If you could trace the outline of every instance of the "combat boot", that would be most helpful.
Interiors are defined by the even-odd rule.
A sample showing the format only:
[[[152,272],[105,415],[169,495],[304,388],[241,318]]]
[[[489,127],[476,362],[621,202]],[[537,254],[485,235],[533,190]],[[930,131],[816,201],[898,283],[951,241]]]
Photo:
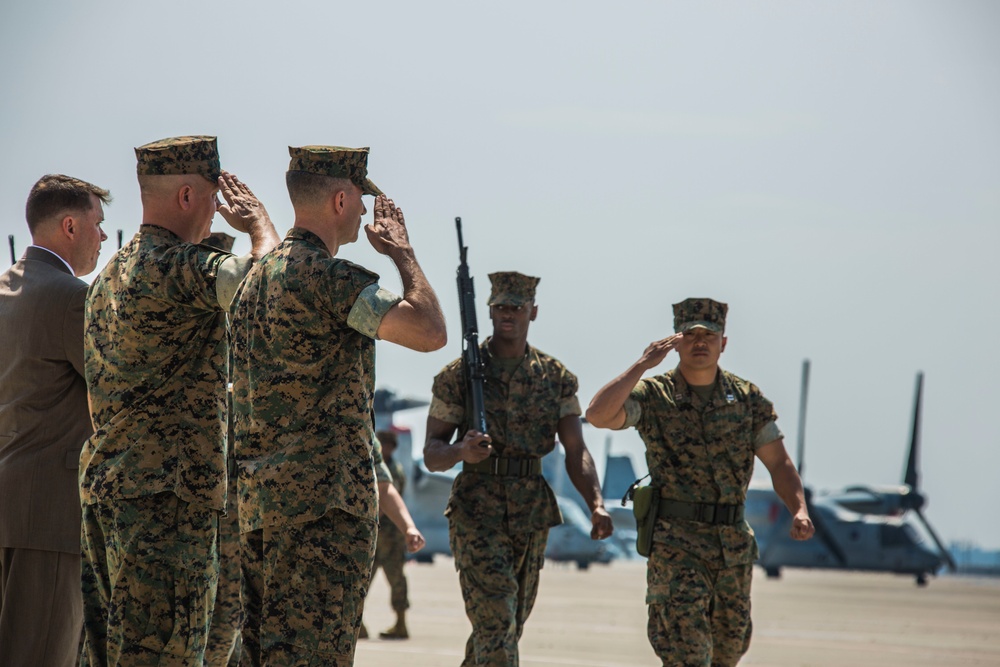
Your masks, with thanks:
[[[382,639],[408,639],[409,637],[405,622],[405,612],[403,611],[397,613],[397,622],[394,626],[380,633],[379,637]]]

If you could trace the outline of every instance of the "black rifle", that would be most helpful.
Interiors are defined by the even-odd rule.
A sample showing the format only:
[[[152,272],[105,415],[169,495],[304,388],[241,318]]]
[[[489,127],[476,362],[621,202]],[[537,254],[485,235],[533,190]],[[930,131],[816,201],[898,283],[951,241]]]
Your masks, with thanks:
[[[14,235],[9,235],[8,238],[10,250],[11,263],[12,265],[16,263],[15,242]]]
[[[469,427],[482,433],[487,433],[484,399],[484,368],[479,349],[474,287],[466,260],[467,248],[463,243],[461,221],[460,217],[455,218],[460,254],[460,263],[457,270],[457,281],[459,296],[461,321],[463,332],[463,348],[462,359],[467,388],[467,403],[470,408]]]

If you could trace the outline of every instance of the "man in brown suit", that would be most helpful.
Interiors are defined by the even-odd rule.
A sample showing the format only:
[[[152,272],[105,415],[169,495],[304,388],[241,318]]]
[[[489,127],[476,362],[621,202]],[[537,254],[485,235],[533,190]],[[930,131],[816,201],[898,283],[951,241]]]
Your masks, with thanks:
[[[80,580],[81,558],[81,512],[77,471],[81,447],[92,431],[84,379],[84,307],[88,284],[76,277],[94,271],[102,242],[107,238],[101,227],[104,218],[103,205],[110,202],[109,191],[64,175],[46,175],[34,185],[27,200],[26,217],[32,240],[23,257],[0,277],[0,523],[0,665],[69,666],[78,662],[83,613]]]

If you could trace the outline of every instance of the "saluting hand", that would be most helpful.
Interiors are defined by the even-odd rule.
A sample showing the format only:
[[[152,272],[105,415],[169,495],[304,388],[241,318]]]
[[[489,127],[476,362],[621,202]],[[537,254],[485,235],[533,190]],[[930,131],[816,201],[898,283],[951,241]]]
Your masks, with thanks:
[[[373,222],[365,227],[366,234],[372,246],[377,252],[393,257],[394,253],[410,249],[408,235],[402,210],[396,206],[392,200],[383,195],[378,195],[375,200]]]
[[[218,182],[224,201],[217,204],[217,210],[231,227],[242,233],[246,233],[256,224],[260,222],[270,222],[269,216],[264,206],[248,187],[233,174],[223,171]]]
[[[670,351],[676,348],[683,337],[683,333],[677,333],[648,345],[638,363],[647,370],[659,365]]]

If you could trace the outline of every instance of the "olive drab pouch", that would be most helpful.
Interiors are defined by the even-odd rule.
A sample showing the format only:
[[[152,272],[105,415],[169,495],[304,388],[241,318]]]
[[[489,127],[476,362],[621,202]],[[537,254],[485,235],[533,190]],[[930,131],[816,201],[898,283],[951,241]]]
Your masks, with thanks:
[[[636,550],[641,556],[648,557],[651,551],[653,532],[657,516],[659,503],[659,491],[657,487],[649,486],[640,487],[639,483],[646,477],[638,479],[630,486],[622,500],[623,507],[628,499],[633,501],[633,513],[636,520],[637,535],[636,542]]]

